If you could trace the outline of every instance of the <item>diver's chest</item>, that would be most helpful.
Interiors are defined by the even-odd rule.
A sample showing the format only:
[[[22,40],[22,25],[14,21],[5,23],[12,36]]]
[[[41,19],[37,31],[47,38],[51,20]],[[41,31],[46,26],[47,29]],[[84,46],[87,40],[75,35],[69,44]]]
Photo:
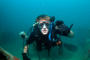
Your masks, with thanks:
[[[49,42],[49,38],[42,38],[39,40],[43,43],[45,43]]]

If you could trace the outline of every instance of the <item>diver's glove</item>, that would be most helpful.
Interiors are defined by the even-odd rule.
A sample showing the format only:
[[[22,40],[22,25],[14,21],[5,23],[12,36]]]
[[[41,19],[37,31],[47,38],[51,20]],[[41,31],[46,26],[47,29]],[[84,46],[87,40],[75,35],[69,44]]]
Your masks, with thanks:
[[[56,32],[62,35],[67,36],[67,34],[71,33],[70,32],[70,28],[69,28],[65,25],[63,21],[59,20],[57,22],[56,20],[56,25],[55,29],[58,31]]]
[[[31,59],[27,57],[26,53],[22,53],[23,59],[24,60],[31,60]]]
[[[67,29],[62,33],[66,36],[70,33],[70,29],[69,28],[65,28]]]
[[[62,33],[60,34],[66,36],[70,33],[70,29],[66,26],[64,24],[58,27],[61,28],[58,30]]]

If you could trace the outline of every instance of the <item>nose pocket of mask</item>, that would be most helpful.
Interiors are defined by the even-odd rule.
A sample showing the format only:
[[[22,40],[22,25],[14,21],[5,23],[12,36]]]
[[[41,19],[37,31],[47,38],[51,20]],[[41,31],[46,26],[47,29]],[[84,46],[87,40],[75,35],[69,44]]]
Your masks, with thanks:
[[[45,23],[42,28],[44,28],[45,30],[46,26]]]

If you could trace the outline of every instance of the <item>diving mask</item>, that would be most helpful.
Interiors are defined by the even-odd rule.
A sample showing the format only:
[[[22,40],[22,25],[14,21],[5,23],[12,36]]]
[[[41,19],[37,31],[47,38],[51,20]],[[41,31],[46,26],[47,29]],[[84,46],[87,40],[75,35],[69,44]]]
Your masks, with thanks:
[[[50,26],[50,21],[39,21],[38,24],[39,24],[39,28],[43,35],[44,35],[48,34]]]
[[[39,22],[39,27],[42,28],[46,26],[46,28],[49,28],[50,24],[50,21],[39,21],[38,24]]]

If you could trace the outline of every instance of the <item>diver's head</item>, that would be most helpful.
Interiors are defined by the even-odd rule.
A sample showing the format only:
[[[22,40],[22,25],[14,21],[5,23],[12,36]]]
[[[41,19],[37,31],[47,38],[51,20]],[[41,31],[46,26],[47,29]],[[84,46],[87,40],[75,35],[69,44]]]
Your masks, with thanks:
[[[47,35],[49,31],[50,27],[50,21],[41,20],[37,23],[40,24],[38,26],[40,30],[43,35]]]
[[[46,15],[41,15],[37,17],[36,22],[38,22],[38,26],[40,30],[43,35],[47,35],[49,33],[50,27],[50,17]]]

